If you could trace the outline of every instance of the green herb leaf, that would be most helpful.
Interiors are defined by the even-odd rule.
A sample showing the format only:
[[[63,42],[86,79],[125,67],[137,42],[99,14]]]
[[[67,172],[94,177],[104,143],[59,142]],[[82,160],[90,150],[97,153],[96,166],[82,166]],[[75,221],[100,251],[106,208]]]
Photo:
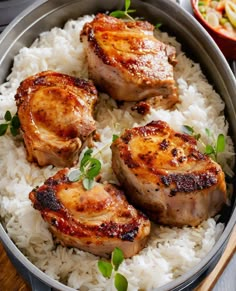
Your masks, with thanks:
[[[193,128],[187,125],[183,125],[183,128],[184,132],[190,135],[193,135],[194,131]]]
[[[71,171],[68,176],[68,178],[70,182],[74,182],[79,181],[81,176],[81,172],[77,169],[72,171]]]
[[[210,154],[214,154],[214,152],[215,152],[213,147],[212,146],[208,144],[207,146],[206,144],[205,150],[205,154],[210,155]]]
[[[131,3],[131,0],[125,0],[125,11],[128,11],[129,8]]]
[[[7,110],[4,116],[5,121],[11,121],[12,117],[11,112],[8,110]]]
[[[11,122],[11,124],[15,129],[19,129],[20,127],[20,122],[19,118],[17,114],[15,114],[12,119]]]
[[[216,153],[223,152],[224,152],[225,148],[225,138],[223,134],[219,134],[217,139],[216,148]]]
[[[0,136],[3,136],[6,132],[8,128],[8,124],[0,124]]]
[[[211,133],[209,129],[207,128],[205,128],[205,131],[208,137],[212,136],[211,135]]]
[[[68,176],[69,181],[74,182],[81,180],[82,180],[83,187],[87,190],[89,190],[93,187],[94,183],[94,179],[99,173],[101,169],[101,162],[98,160],[92,157],[92,153],[93,153],[92,149],[87,149],[84,154],[82,159],[81,160],[80,164],[80,168],[70,172]]]
[[[136,12],[136,10],[134,9],[131,9],[127,10],[125,14],[126,14],[127,17],[127,14]]]
[[[117,290],[120,291],[126,291],[128,288],[128,282],[126,278],[121,274],[120,273],[116,273],[115,276],[114,280],[114,284]]]
[[[19,132],[20,126],[20,121],[18,117],[17,112],[12,118],[12,115],[10,111],[8,109],[5,113],[4,118],[6,122],[6,123],[0,125],[0,136],[3,136],[7,131],[9,124],[10,126],[10,131],[13,136],[16,136],[20,131]]]
[[[119,136],[114,134],[112,137],[112,142],[113,142],[119,138]]]
[[[123,261],[124,260],[124,256],[122,250],[117,247],[113,250],[112,254],[112,258],[111,259],[112,263],[110,263],[100,260],[98,262],[98,268],[104,277],[109,278],[111,277],[113,270],[115,271],[114,282],[114,284],[117,290],[120,291],[126,291],[128,288],[128,282],[126,278],[121,274],[117,272],[118,269],[120,265]]]
[[[129,9],[129,8],[131,4],[131,0],[125,0],[125,9],[124,11],[120,10],[116,10],[110,13],[109,15],[117,18],[131,18],[129,19],[134,20],[134,19],[128,14],[133,13],[137,11],[133,9]]]
[[[10,126],[10,131],[12,135],[12,136],[16,137],[15,136],[19,134],[19,129],[16,128],[12,126]]]
[[[115,271],[117,271],[120,265],[123,261],[124,260],[124,256],[122,250],[117,247],[116,247],[112,253],[112,263],[114,267]]]
[[[157,23],[155,26],[156,29],[159,29],[162,25],[162,23]]]
[[[196,140],[201,142],[205,149],[205,151],[204,153],[211,156],[216,162],[218,153],[223,152],[225,149],[225,137],[223,134],[219,134],[216,141],[215,142],[214,137],[211,132],[208,128],[205,128],[205,131],[207,136],[210,141],[210,143],[209,144],[205,144],[201,139],[201,135],[200,134],[196,134],[193,128],[187,125],[185,125],[183,126],[185,133],[187,130],[188,134],[189,134],[193,136]]]
[[[113,268],[111,263],[100,260],[98,262],[98,268],[102,275],[106,278],[110,278],[112,273]]]
[[[194,137],[197,141],[201,138],[201,134],[195,134]]]
[[[94,180],[88,178],[84,178],[82,182],[83,186],[86,190],[88,190],[92,189],[92,188],[94,185]]]
[[[126,14],[124,13],[126,12],[119,10],[117,10],[112,12],[111,11],[110,16],[117,18],[124,18]]]
[[[88,162],[91,157],[93,151],[91,149],[87,149],[84,154],[82,159],[80,163],[80,171],[83,172],[85,164]]]
[[[87,171],[86,175],[88,179],[92,179],[96,177],[99,173],[101,169],[101,162],[98,160],[94,158],[90,158],[88,162],[87,161],[86,166],[88,163],[89,167]]]

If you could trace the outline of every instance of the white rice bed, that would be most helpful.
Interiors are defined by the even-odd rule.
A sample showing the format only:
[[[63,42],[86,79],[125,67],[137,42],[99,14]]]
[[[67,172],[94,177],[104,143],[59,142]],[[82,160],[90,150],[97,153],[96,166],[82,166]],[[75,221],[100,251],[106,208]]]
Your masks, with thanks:
[[[1,178],[0,183],[0,208],[1,218],[10,237],[27,257],[38,267],[51,277],[64,283],[73,288],[83,290],[114,290],[113,282],[104,278],[98,271],[97,266],[98,257],[80,250],[54,245],[51,234],[38,211],[34,210],[28,197],[29,192],[36,186],[41,185],[46,179],[54,174],[58,169],[50,167],[40,168],[26,161],[26,154],[21,137],[14,138],[8,134],[0,138],[0,158],[1,162],[0,173]],[[100,94],[100,102],[97,109],[97,129],[101,136],[101,142],[95,143],[95,151],[102,164],[102,179],[112,182],[117,181],[111,169],[111,154],[109,146],[112,140],[112,135],[121,133],[123,129],[139,125],[143,125],[153,120],[163,120],[167,122],[176,130],[180,131],[184,124],[192,126],[206,140],[205,127],[209,128],[216,138],[220,132],[227,136],[228,125],[222,112],[224,108],[224,104],[219,96],[208,83],[201,71],[199,65],[194,63],[181,52],[180,44],[166,34],[157,32],[159,38],[175,46],[177,50],[178,64],[175,69],[175,77],[178,85],[181,102],[174,111],[154,110],[148,115],[144,117],[136,114],[129,109],[129,105],[125,104],[125,109],[119,109],[113,100],[104,94]],[[124,261],[119,270],[129,280],[129,290],[149,290],[167,283],[183,274],[192,267],[201,261],[212,248],[223,230],[223,225],[213,219],[209,219],[196,228],[186,227],[181,229],[153,225],[150,239],[147,246],[138,255]],[[77,20],[69,20],[63,29],[54,28],[49,32],[42,33],[30,48],[23,48],[15,58],[13,67],[6,83],[0,86],[0,118],[3,119],[4,113],[9,109],[13,115],[16,111],[14,96],[17,88],[22,80],[31,75],[49,69],[83,78],[87,78],[87,64],[84,50],[79,38],[80,31],[84,23],[91,20],[92,16],[86,16]],[[226,154],[221,155],[221,162],[229,172],[227,161],[230,152],[234,152],[231,139],[227,137]]]

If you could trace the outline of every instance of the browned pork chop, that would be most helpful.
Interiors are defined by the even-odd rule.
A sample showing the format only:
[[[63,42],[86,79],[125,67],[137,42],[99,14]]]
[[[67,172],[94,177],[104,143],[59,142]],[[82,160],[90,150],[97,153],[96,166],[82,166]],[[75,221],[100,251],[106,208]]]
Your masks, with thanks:
[[[206,155],[200,153],[197,148],[196,141],[193,137],[186,134],[176,132],[170,128],[166,122],[160,121],[154,121],[144,126],[126,130],[122,136],[113,142],[112,147],[112,163],[113,169],[120,182],[125,189],[125,193],[131,203],[141,209],[153,220],[159,223],[174,226],[180,226],[187,225],[196,226],[204,220],[218,213],[226,201],[226,186],[224,174],[220,166]]]
[[[32,191],[29,196],[35,208],[40,211],[43,218],[49,225],[50,229],[60,242],[64,245],[81,249],[100,256],[107,256],[117,247],[122,249],[125,257],[130,257],[136,254],[145,246],[150,230],[150,222],[145,215],[136,210],[133,206],[129,205],[122,191],[110,184],[97,184],[91,189],[86,191],[83,187],[82,182],[70,182],[68,178],[69,169],[63,169],[49,179],[40,187]]]
[[[27,153],[27,159],[31,162],[36,161],[41,167],[50,164],[56,166],[71,166],[76,163],[83,144],[95,129],[95,123],[93,116],[94,105],[97,100],[97,93],[96,89],[91,82],[80,79],[56,72],[46,71],[29,77],[22,82],[19,87],[15,98],[18,109],[18,114],[20,121]]]
[[[153,97],[155,100],[155,106],[160,105],[166,108],[170,108],[178,101],[176,85],[174,80],[173,71],[173,66],[176,62],[175,55],[175,48],[165,44],[156,39],[153,34],[154,27],[146,21],[131,21],[125,22],[119,19],[103,14],[98,14],[92,22],[86,23],[81,33],[81,38],[84,43],[87,52],[89,76],[94,82],[97,85],[114,99],[122,101],[138,101]]]

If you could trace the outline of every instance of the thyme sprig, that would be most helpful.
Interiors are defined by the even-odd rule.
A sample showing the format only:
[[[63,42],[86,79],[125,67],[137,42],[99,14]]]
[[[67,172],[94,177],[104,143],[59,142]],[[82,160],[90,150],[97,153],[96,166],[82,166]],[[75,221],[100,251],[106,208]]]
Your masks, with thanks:
[[[11,112],[8,110],[7,110],[4,116],[5,123],[0,124],[0,136],[4,136],[7,131],[9,127],[10,129],[10,131],[13,136],[15,136],[19,134],[20,124],[19,118],[17,114],[17,113],[12,116]]]
[[[102,275],[106,278],[111,278],[112,274],[114,274],[114,284],[115,288],[119,291],[126,291],[128,288],[128,282],[124,275],[118,272],[119,267],[124,260],[124,256],[122,250],[117,247],[113,250],[111,258],[111,262],[108,262],[103,260],[99,260],[98,263],[98,268]]]
[[[111,16],[118,18],[127,18],[133,21],[134,21],[133,17],[128,14],[133,13],[137,11],[133,9],[129,9],[131,4],[131,0],[125,0],[125,10],[116,10],[110,13],[110,17]]]
[[[195,132],[194,128],[190,126],[186,125],[184,125],[184,132],[185,132],[190,135],[191,135],[198,141],[203,145],[204,149],[204,153],[210,156],[216,161],[218,160],[218,154],[224,152],[225,150],[225,137],[222,133],[218,135],[216,141],[213,136],[213,135],[209,129],[207,127],[205,130],[207,136],[209,141],[213,141],[212,143],[206,144],[202,141],[201,136],[201,134]]]

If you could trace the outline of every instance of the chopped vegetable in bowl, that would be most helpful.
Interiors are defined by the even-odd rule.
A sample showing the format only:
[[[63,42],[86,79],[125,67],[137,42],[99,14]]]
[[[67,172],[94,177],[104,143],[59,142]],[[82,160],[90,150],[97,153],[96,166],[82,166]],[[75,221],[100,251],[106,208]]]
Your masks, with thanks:
[[[214,0],[215,1],[209,0],[200,0],[202,1],[198,1],[198,7],[199,11],[208,24],[214,28],[218,32],[223,34],[228,37],[236,39],[236,0],[222,0],[218,1]]]

